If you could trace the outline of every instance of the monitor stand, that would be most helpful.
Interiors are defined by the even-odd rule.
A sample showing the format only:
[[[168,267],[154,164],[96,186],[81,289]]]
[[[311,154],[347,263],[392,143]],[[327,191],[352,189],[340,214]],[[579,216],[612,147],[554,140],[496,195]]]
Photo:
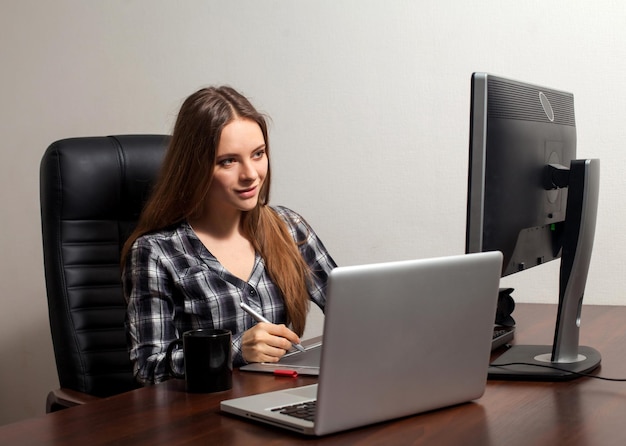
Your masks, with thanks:
[[[585,346],[578,346],[578,356],[574,362],[552,362],[551,357],[552,346],[544,345],[514,345],[489,366],[488,373],[488,379],[497,380],[548,381],[563,381],[570,380],[580,377],[580,375],[589,373],[599,366],[601,359],[600,353],[595,349]],[[513,364],[508,366],[503,364]]]
[[[563,238],[559,288],[559,302],[553,346],[521,345],[514,345],[489,366],[488,379],[548,381],[570,380],[592,371],[601,363],[601,354],[591,347],[579,346],[579,333],[583,296],[589,267],[595,232],[599,191],[599,160],[595,159],[572,160],[568,175],[564,176],[568,189],[566,216]],[[564,185],[557,180],[554,187],[563,187]]]

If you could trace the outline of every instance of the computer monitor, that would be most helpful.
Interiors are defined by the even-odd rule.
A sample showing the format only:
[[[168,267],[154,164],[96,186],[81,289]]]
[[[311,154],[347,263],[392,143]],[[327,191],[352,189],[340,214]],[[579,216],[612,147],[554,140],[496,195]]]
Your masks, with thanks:
[[[594,239],[599,185],[599,159],[576,160],[576,132],[573,94],[503,78],[484,73],[473,73],[471,80],[470,140],[466,240],[466,253],[500,250],[504,257],[502,276],[520,272],[560,258],[559,299],[553,346],[514,345],[493,364],[515,363],[508,367],[492,366],[489,371],[490,379],[549,380],[567,380],[595,369],[600,363],[600,355],[595,349],[579,345],[579,333],[583,298]]]

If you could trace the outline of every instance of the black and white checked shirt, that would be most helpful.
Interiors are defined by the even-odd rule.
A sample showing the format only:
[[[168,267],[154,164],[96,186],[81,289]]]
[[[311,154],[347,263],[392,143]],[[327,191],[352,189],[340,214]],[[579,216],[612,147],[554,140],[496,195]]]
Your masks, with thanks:
[[[242,300],[274,323],[286,323],[286,314],[283,298],[266,271],[263,259],[257,254],[252,272],[247,282],[231,275],[204,246],[186,221],[175,227],[145,235],[137,239],[133,245],[123,272],[123,287],[128,304],[127,315],[130,355],[137,380],[145,384],[163,381],[168,378],[165,365],[165,353],[170,342],[189,330],[200,328],[222,328],[231,330],[234,367],[244,364],[241,349],[241,338],[244,332],[255,324],[254,320],[238,306]],[[319,238],[305,220],[295,212],[284,207],[273,207],[287,225],[312,273],[308,286],[311,300],[324,310],[326,284],[329,273],[336,265]],[[182,373],[182,351],[176,351],[173,356],[175,369]]]

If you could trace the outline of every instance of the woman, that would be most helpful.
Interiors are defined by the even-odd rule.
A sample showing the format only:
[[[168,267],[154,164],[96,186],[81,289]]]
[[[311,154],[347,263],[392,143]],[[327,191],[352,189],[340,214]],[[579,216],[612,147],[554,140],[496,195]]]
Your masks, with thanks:
[[[128,303],[127,320],[131,358],[137,380],[145,384],[167,380],[164,358],[168,344],[188,330],[199,328],[226,328],[233,332],[232,350],[234,367],[251,362],[277,362],[293,345],[300,342],[299,336],[303,333],[310,299],[323,309],[325,304],[325,290],[328,274],[336,265],[315,233],[302,217],[287,208],[268,206],[271,175],[267,123],[245,97],[229,87],[201,89],[185,100],[181,108],[158,181],[134,231],[122,250],[123,284]],[[243,301],[272,323],[257,323],[239,307]],[[182,351],[174,355],[174,368],[182,373]]]

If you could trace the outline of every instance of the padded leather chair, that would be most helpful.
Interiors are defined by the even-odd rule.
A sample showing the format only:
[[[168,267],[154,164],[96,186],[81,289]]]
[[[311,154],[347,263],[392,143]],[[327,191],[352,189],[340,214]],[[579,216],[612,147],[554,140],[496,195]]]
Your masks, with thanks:
[[[51,332],[60,388],[49,393],[45,411],[50,412],[130,390],[138,386],[134,379],[128,353],[124,321],[126,309],[121,283],[120,254],[121,248],[135,225],[159,170],[169,139],[167,135],[124,135],[103,137],[85,137],[60,140],[51,144],[42,158],[40,172],[40,192],[44,263]]]

